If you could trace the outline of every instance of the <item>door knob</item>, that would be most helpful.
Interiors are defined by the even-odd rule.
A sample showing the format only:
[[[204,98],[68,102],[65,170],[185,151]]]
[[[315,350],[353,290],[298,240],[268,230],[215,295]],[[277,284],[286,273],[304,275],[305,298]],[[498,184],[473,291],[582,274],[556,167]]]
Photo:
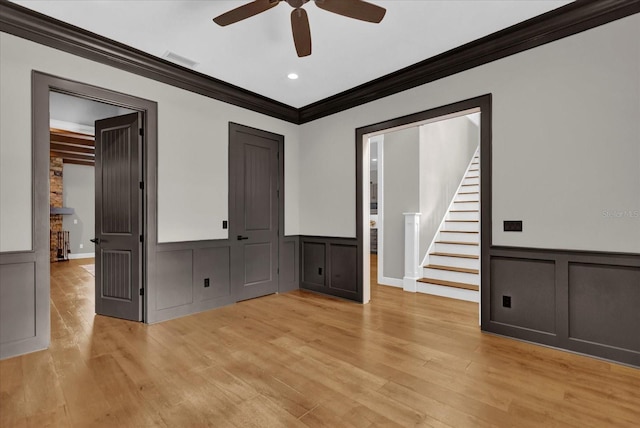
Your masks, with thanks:
[[[90,241],[97,245],[99,245],[101,241],[100,238],[93,238],[95,239],[90,239]]]
[[[240,235],[238,235],[237,238],[237,240],[245,240],[249,239],[249,237]]]

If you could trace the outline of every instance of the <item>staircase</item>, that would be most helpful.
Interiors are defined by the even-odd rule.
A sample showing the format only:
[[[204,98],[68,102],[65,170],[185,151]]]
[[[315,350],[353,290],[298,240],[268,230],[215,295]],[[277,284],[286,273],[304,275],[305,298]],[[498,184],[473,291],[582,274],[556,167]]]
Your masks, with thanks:
[[[423,268],[423,277],[417,281],[417,291],[432,294],[464,300],[479,302],[480,270],[480,196],[479,179],[480,171],[478,150],[476,151],[468,167],[464,177],[444,219],[428,251]]]

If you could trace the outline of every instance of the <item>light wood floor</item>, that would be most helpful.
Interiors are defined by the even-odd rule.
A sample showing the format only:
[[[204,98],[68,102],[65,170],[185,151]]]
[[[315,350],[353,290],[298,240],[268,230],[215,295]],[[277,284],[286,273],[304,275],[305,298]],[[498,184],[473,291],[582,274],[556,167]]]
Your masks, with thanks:
[[[363,306],[302,291],[274,295],[151,326],[93,315],[93,276],[78,266],[88,261],[52,264],[51,300],[52,314],[52,343],[50,349],[0,362],[0,426],[5,427],[146,427],[346,427],[637,427],[640,420],[640,370],[480,333],[476,304],[411,293],[383,286],[373,286],[371,304]]]

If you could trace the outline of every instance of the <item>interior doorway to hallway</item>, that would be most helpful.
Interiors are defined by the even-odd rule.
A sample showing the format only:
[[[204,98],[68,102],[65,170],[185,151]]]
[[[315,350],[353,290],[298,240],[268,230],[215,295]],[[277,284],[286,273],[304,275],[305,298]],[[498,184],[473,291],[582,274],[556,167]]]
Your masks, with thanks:
[[[88,266],[93,254],[88,241],[94,238],[94,231],[85,229],[90,221],[95,200],[83,180],[89,181],[96,150],[85,124],[76,115],[102,109],[105,116],[135,115],[140,125],[130,129],[126,135],[113,139],[121,153],[127,156],[133,153],[133,144],[139,153],[141,179],[126,180],[135,184],[136,193],[133,197],[143,206],[139,220],[141,233],[135,235],[135,240],[141,248],[142,254],[135,278],[116,281],[125,285],[131,279],[137,296],[134,320],[143,322],[146,318],[144,298],[138,289],[146,286],[146,267],[149,262],[149,247],[155,251],[157,144],[157,106],[155,102],[34,71],[32,80],[33,102],[33,133],[34,241],[37,315],[40,347],[47,347],[51,338],[50,311],[52,254],[50,253],[51,239],[51,202],[50,185],[52,176],[51,157],[61,160],[58,172],[63,187],[65,160],[69,169],[68,178],[72,178],[76,186],[84,185],[84,191],[76,191],[74,202],[67,201],[66,207],[62,188],[58,190],[63,212],[54,212],[63,231],[65,227],[76,231],[61,241],[63,248],[59,252],[57,241],[54,257],[66,260],[69,256],[89,258]],[[128,296],[118,296],[98,290],[101,298],[128,300]],[[82,211],[82,219],[72,214],[73,203]],[[77,124],[75,128],[64,126],[64,122]],[[65,113],[60,110],[62,104],[70,108]],[[82,107],[73,109],[72,105],[79,102]],[[125,269],[113,269],[112,272],[123,273]],[[109,204],[119,210],[124,206]],[[122,126],[118,132],[124,133]],[[113,153],[113,148],[106,151]]]
[[[490,184],[490,159],[481,162],[489,168],[480,168],[481,152],[490,153],[490,95],[473,99],[368,126],[357,130],[356,148],[357,156],[357,230],[360,258],[359,263],[366,303],[370,295],[369,284],[376,280],[380,284],[407,288],[404,261],[404,228],[403,213],[425,211],[429,219],[420,229],[421,242],[418,262],[422,273],[422,266],[427,265],[425,272],[436,274],[428,281],[436,283],[417,282],[422,276],[413,278],[414,288],[406,291],[419,291],[476,301],[480,300],[480,264],[483,236],[490,231],[482,229],[490,216],[490,207],[479,197]],[[402,160],[419,158],[418,144],[420,131],[429,132],[427,128],[466,120],[470,130],[476,126],[476,143],[470,142],[459,155],[458,163],[454,187],[450,177],[446,186],[440,182],[425,195],[421,193],[420,185],[425,180],[418,175],[421,168],[414,168],[416,177],[409,177]],[[415,134],[415,154],[405,145],[403,154],[385,149],[385,144],[403,134],[406,141],[408,135]],[[371,248],[377,249],[377,278],[371,278]],[[420,197],[433,203],[434,193],[437,197],[437,210],[420,203]],[[397,184],[389,176],[391,169],[385,167],[385,162],[395,164]],[[377,187],[376,213],[372,214],[372,187]],[[463,287],[468,285],[467,289],[439,292],[443,286]],[[451,272],[453,277],[449,280],[439,277],[440,271]],[[398,197],[407,199],[414,195],[413,205],[397,201]],[[442,157],[442,153],[432,152],[426,156]],[[431,129],[431,138],[443,129]],[[376,226],[376,237],[372,231],[372,225]],[[391,210],[386,204],[390,204],[396,210]],[[389,248],[385,248],[385,238]]]

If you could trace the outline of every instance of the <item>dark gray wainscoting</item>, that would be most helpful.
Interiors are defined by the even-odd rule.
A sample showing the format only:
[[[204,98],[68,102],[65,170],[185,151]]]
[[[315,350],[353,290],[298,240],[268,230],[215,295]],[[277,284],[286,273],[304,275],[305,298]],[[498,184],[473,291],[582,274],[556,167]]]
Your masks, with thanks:
[[[358,277],[357,257],[358,253],[356,238],[340,238],[309,236],[300,236],[300,267],[301,271],[300,288],[357,301],[362,301],[362,290],[359,286]]]
[[[282,293],[294,290],[300,288],[300,265],[299,236],[286,236],[280,238],[279,267],[279,293]]]
[[[50,332],[49,333],[50,317],[49,302],[46,293],[35,288],[48,284],[49,268],[47,260],[39,260],[36,264],[37,252],[32,252],[0,253],[0,360],[12,356],[47,348],[49,344]],[[46,270],[38,268],[46,265]]]
[[[228,240],[201,241],[157,244],[154,262],[156,269],[150,277],[154,282],[154,295],[149,297],[149,322],[154,323],[227,305],[237,301],[230,283],[230,260],[231,248]],[[299,267],[298,236],[280,237],[279,293],[298,289]],[[205,279],[208,279],[208,287],[205,287]]]
[[[498,247],[492,247],[483,266],[483,284],[490,284],[482,289],[482,330],[607,359],[640,367],[640,255]],[[503,296],[510,298],[510,307],[504,307]]]

